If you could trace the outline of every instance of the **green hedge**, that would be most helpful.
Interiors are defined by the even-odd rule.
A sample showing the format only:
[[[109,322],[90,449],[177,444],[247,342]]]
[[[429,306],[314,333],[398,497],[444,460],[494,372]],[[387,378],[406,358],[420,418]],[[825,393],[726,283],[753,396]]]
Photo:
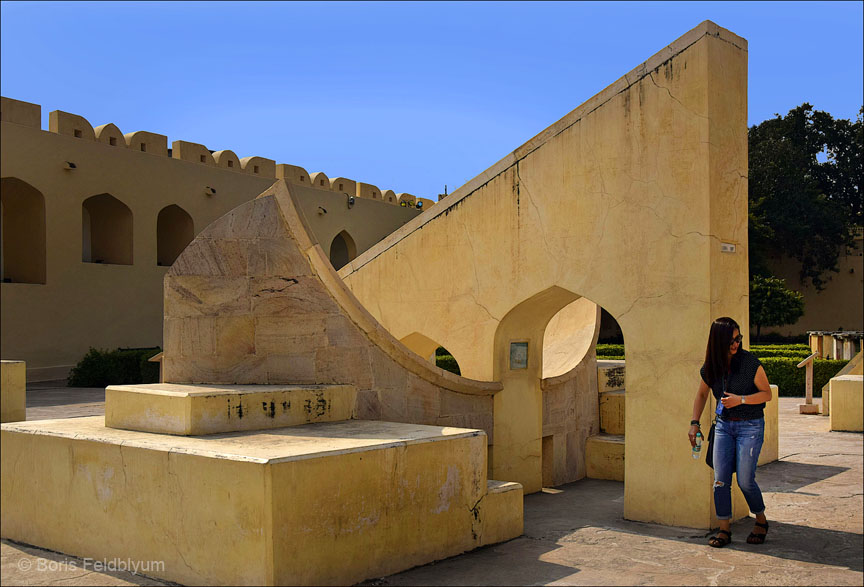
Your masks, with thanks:
[[[773,344],[769,345],[755,344],[751,344],[750,350],[754,352],[763,351],[771,351],[788,350],[806,353],[808,355],[812,353],[812,352],[808,344]]]
[[[162,351],[158,346],[149,348],[119,349],[110,351],[91,348],[78,364],[71,370],[67,382],[70,387],[105,387],[109,385],[128,384],[155,383],[159,381],[159,364],[147,360]]]
[[[802,360],[811,354],[810,346],[804,344],[779,344],[775,345],[753,345],[750,350],[759,358],[768,357],[784,357],[795,358],[799,357]],[[596,344],[597,358],[601,360],[620,360],[625,358],[624,344]]]
[[[793,397],[803,397],[805,393],[805,376],[806,368],[796,368],[801,359],[796,358],[776,357],[760,358],[770,383],[778,386],[780,396]],[[830,360],[814,359],[814,382],[813,391],[814,397],[821,397],[821,388],[847,364],[848,360]]]
[[[778,357],[791,358],[799,358],[799,361],[807,358],[811,353],[809,349],[807,351],[793,350],[771,350],[755,349],[751,351],[755,356],[761,359],[764,358]]]
[[[597,358],[601,360],[623,360],[625,353],[623,344],[597,344],[596,347]]]
[[[440,355],[436,354],[436,365],[441,368],[445,370],[449,371],[457,375],[461,375],[461,372],[457,363],[455,359],[450,355]]]

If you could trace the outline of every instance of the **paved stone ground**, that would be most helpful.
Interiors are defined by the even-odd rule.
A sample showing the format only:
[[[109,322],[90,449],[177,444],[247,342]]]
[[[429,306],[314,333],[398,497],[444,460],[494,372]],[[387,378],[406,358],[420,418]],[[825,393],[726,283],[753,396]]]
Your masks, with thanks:
[[[862,434],[828,432],[828,417],[798,415],[798,398],[780,398],[780,460],[759,468],[756,476],[764,494],[771,527],[766,544],[757,547],[744,541],[752,526],[752,519],[733,524],[733,543],[722,550],[706,547],[708,533],[698,530],[632,522],[623,519],[623,483],[587,479],[525,497],[525,534],[516,539],[384,578],[367,581],[362,585],[861,585],[864,580],[864,496],[862,492],[864,468]],[[130,572],[97,572],[80,559],[3,540],[0,570],[3,585],[168,585]],[[104,414],[104,389],[68,389],[47,384],[28,392],[28,420]]]

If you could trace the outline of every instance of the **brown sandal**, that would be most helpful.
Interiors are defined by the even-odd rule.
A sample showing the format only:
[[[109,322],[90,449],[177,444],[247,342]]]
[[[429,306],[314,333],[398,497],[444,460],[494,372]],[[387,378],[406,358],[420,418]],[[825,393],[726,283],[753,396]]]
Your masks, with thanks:
[[[762,523],[756,522],[755,527],[765,528],[765,532],[760,534],[753,532],[750,533],[746,540],[747,543],[752,544],[764,544],[768,531],[769,525],[766,520],[766,523]]]
[[[731,532],[722,529],[718,531],[717,535],[710,538],[709,541],[709,546],[717,548],[721,548],[731,543]],[[725,533],[726,537],[720,536]]]

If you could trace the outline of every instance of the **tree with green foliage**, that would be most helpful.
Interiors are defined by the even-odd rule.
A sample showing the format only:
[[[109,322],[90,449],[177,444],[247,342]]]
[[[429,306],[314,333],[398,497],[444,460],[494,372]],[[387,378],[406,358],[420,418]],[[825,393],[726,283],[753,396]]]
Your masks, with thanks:
[[[795,323],[804,313],[804,301],[802,293],[787,289],[784,279],[754,275],[751,280],[750,287],[750,323],[756,326],[756,341],[759,341],[762,326],[782,326]]]
[[[814,110],[810,103],[804,103],[783,117],[777,116],[749,128],[749,238],[751,275],[770,276],[769,259],[783,254],[800,262],[800,277],[802,285],[809,281],[818,290],[823,289],[830,277],[829,272],[836,272],[840,248],[851,243],[851,228],[862,225],[862,201],[861,182],[864,175],[864,162],[862,145],[864,137],[864,107],[860,110],[856,120],[835,119],[828,113]]]

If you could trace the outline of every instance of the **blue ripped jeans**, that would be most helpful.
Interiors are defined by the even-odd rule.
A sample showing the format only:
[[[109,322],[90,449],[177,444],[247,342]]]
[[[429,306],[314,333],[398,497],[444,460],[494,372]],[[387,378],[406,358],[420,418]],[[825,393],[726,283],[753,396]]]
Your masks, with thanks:
[[[713,450],[715,480],[713,490],[716,514],[718,519],[725,520],[732,518],[731,490],[732,474],[736,472],[738,484],[752,513],[759,514],[764,512],[765,507],[761,491],[755,480],[755,473],[764,438],[765,418],[737,421],[729,421],[718,418],[716,422]]]

